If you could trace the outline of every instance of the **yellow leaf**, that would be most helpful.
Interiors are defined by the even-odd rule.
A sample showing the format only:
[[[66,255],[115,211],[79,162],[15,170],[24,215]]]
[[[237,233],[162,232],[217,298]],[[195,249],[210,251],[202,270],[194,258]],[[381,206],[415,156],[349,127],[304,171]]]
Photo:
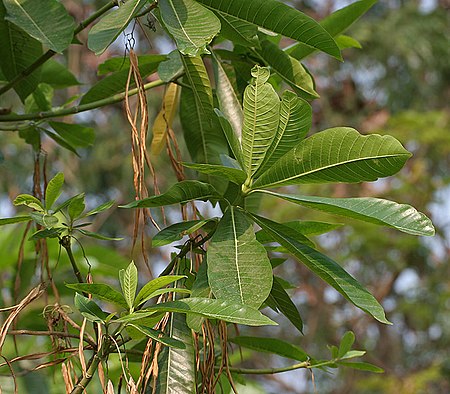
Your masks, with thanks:
[[[168,129],[172,127],[173,120],[177,109],[179,92],[180,90],[178,85],[171,82],[168,86],[165,94],[163,100],[162,108],[155,119],[152,130],[153,134],[151,146],[151,154],[155,155],[159,155],[164,146]]]

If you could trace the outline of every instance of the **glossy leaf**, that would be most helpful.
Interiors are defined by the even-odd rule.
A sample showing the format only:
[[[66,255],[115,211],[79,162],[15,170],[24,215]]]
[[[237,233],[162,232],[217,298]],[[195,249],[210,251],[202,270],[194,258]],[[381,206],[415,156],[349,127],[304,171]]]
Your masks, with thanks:
[[[60,122],[50,121],[49,124],[55,132],[71,145],[74,147],[79,147],[84,148],[93,145],[95,140],[95,133],[93,128],[92,128],[77,124],[72,124]]]
[[[390,324],[386,318],[383,308],[373,296],[357,281],[338,264],[328,257],[308,246],[297,241],[286,234],[285,227],[280,224],[252,214],[251,216],[255,221],[259,225],[268,232],[283,246],[294,256],[298,258],[302,263],[318,276],[334,288],[357,307],[366,312],[382,323]]]
[[[208,278],[209,284],[213,293],[217,299],[223,300],[259,308],[268,296],[271,290],[273,277],[272,268],[265,249],[256,239],[253,229],[253,225],[241,211],[233,207],[229,207],[220,221],[212,238],[207,252]]]
[[[94,301],[89,299],[76,292],[74,300],[74,305],[86,319],[92,322],[103,323],[107,317],[109,315],[101,309]]]
[[[258,173],[263,172],[270,167],[279,159],[297,144],[304,139],[312,124],[312,108],[307,102],[301,99],[294,93],[290,91],[284,91],[280,107],[279,123],[277,131],[273,140],[268,150],[264,161]]]
[[[119,2],[119,8],[112,11],[108,14],[102,17],[98,23],[91,28],[88,35],[88,46],[97,56],[104,52],[109,45],[115,40],[148,1],[149,0],[129,0],[123,3]]]
[[[298,60],[290,56],[276,45],[268,40],[263,40],[261,43],[261,48],[258,52],[267,64],[288,84],[300,95],[306,95],[306,98],[318,98],[319,96],[314,87],[314,81],[312,77]]]
[[[138,274],[137,269],[133,261],[132,261],[126,269],[121,269],[119,272],[119,278],[122,290],[123,295],[128,306],[131,311],[134,305],[134,299],[135,301],[138,279]]]
[[[33,196],[28,194],[20,194],[14,199],[13,204],[16,206],[24,205],[35,210],[39,211],[43,211],[44,207],[40,200]]]
[[[215,108],[215,112],[218,118],[221,127],[227,141],[234,156],[241,166],[241,168],[245,170],[245,165],[241,146],[239,138],[236,134],[228,119],[224,116],[222,112]]]
[[[49,181],[47,187],[45,191],[45,206],[47,210],[51,209],[53,205],[60,195],[62,191],[62,187],[64,182],[64,174],[62,173],[58,173]]]
[[[219,11],[216,11],[216,15],[217,15],[220,21],[221,25],[220,35],[225,38],[231,41],[235,45],[239,45],[251,47],[259,47],[259,42],[257,34],[258,33],[258,29],[256,25],[249,23],[244,20],[235,17],[230,15],[225,14]]]
[[[270,76],[270,70],[256,66],[252,70],[253,82],[245,89],[243,102],[244,112],[244,121],[242,131],[242,143],[243,159],[249,180],[256,172],[262,163],[276,133],[279,121],[279,115],[280,101],[278,96],[271,84],[267,82]]]
[[[55,52],[61,53],[69,46],[72,41],[75,26],[73,18],[70,16],[62,4],[57,0],[42,0],[38,1],[32,0],[2,0],[7,12],[6,19],[22,29],[27,33]],[[51,19],[48,18],[51,14]]]
[[[9,22],[5,18],[6,10],[2,2],[0,2],[0,37],[2,37],[2,42],[0,46],[0,68],[4,76],[5,80],[10,81],[31,65],[36,59],[42,55],[42,47],[41,43],[30,36],[20,28]],[[16,84],[13,88],[23,102],[37,87],[40,81],[40,69],[38,69]]]
[[[158,247],[163,246],[182,239],[183,237],[192,233],[198,230],[204,226],[208,223],[214,222],[214,220],[192,220],[176,223],[169,226],[162,230],[158,233],[152,238],[152,247]]]
[[[132,202],[122,207],[123,208],[143,208],[158,207],[180,203],[182,204],[194,200],[200,200],[205,201],[209,199],[218,199],[220,196],[213,186],[207,183],[191,180],[182,181],[173,185],[168,191],[159,195]]]
[[[161,332],[148,327],[133,323],[129,325],[135,328],[150,338],[167,346],[176,348],[181,349],[185,349],[186,345],[181,341],[177,339],[168,336]]]
[[[183,275],[171,275],[169,276],[163,276],[152,280],[143,286],[136,297],[133,304],[135,308],[137,307],[145,302],[150,299],[155,291],[175,282],[180,279],[187,277]]]
[[[274,32],[304,43],[331,55],[341,60],[339,49],[327,31],[311,18],[303,13],[280,2],[275,0],[248,0],[244,1],[238,0],[196,0],[212,9],[220,11],[225,15],[235,17],[241,20],[252,23]]]
[[[158,3],[161,15],[161,20],[176,42],[179,51],[183,54],[191,56],[195,56],[204,53],[209,53],[206,47],[218,33],[221,27],[219,19],[215,15],[215,14],[194,0],[159,0]]]
[[[374,181],[381,177],[393,175],[401,169],[406,161],[412,155],[393,137],[374,134],[365,136],[350,128],[341,127],[329,129],[313,135],[297,145],[280,159],[254,182],[253,187],[264,188],[286,185],[308,183],[353,182]]]
[[[188,298],[180,300],[162,303],[149,307],[145,310],[152,311],[177,312],[181,313],[198,315],[213,319],[223,320],[231,323],[242,324],[251,326],[276,325],[273,321],[259,312],[258,310],[246,305],[238,304],[223,300],[204,298]]]
[[[288,342],[279,339],[264,337],[238,336],[230,339],[231,342],[243,347],[262,352],[274,354],[284,357],[299,361],[306,361],[308,358],[308,354],[300,348]]]
[[[172,128],[173,120],[177,111],[180,88],[176,83],[170,83],[167,87],[163,100],[161,109],[154,121],[152,129],[151,155],[159,155],[164,147],[166,142],[167,131]]]
[[[117,291],[109,286],[105,284],[77,283],[75,284],[66,284],[67,287],[74,290],[78,292],[87,293],[99,298],[115,304],[128,310],[128,306],[122,294]]]
[[[246,173],[242,170],[238,168],[230,167],[222,165],[212,164],[183,163],[182,163],[184,167],[192,169],[204,174],[214,175],[222,177],[236,184],[240,185],[244,183],[247,177]]]
[[[294,203],[310,208],[330,213],[344,216],[375,224],[388,226],[409,234],[431,236],[435,233],[431,220],[410,205],[402,204],[387,200],[369,197],[357,198],[332,198],[309,196],[300,196],[276,193],[268,191],[262,191],[263,193],[275,196]]]
[[[32,220],[31,219],[30,216],[26,215],[22,216],[19,216],[7,218],[0,218],[0,226],[17,223],[28,221]]]

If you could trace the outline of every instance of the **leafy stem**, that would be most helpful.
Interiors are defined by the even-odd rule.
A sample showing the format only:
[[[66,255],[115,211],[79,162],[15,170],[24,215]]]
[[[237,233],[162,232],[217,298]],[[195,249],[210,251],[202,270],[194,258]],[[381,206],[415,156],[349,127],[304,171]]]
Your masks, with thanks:
[[[66,235],[61,238],[59,244],[66,250],[67,254],[72,266],[72,268],[77,279],[79,283],[84,283],[82,276],[74,257],[73,254],[71,246],[71,237]]]

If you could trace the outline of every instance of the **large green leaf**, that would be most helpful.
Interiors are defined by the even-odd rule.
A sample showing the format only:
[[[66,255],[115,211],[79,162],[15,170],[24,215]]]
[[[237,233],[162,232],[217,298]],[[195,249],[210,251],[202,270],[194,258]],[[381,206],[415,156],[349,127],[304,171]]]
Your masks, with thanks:
[[[92,146],[95,140],[95,133],[93,128],[88,127],[78,124],[72,124],[60,122],[50,121],[49,124],[56,133],[60,136],[72,146],[77,147],[85,147]]]
[[[245,170],[245,165],[241,146],[239,138],[236,134],[233,128],[227,118],[217,109],[214,109],[223,132],[230,148],[236,160],[240,164],[241,168]]]
[[[212,164],[183,163],[183,166],[197,171],[201,173],[219,176],[223,177],[232,182],[239,185],[243,184],[245,181],[247,176],[245,172],[238,168],[230,167],[222,165]]]
[[[253,228],[253,223],[248,220],[244,213],[234,207],[230,207],[223,216],[212,238],[207,252],[208,278],[209,284],[214,295],[218,299],[251,306],[258,309],[270,293],[273,279],[272,268],[265,249],[256,239]]]
[[[204,298],[188,298],[180,300],[163,303],[148,307],[146,310],[150,312],[156,311],[173,312],[198,315],[213,319],[217,319],[232,323],[254,326],[273,325],[278,325],[256,309],[245,305],[233,303],[229,301]]]
[[[264,337],[238,336],[230,339],[230,341],[240,346],[254,350],[273,354],[299,361],[306,361],[308,358],[308,354],[302,349],[288,342],[279,339]]]
[[[20,222],[29,221],[31,220],[30,216],[26,215],[22,216],[19,216],[7,218],[0,218],[0,226],[1,226],[9,224],[20,223]]]
[[[209,284],[207,274],[207,263],[205,259],[200,266],[197,273],[195,280],[192,287],[191,297],[196,298],[196,297],[203,298],[211,298],[212,296],[211,290]],[[189,327],[196,332],[200,332],[205,317],[189,314],[186,317],[186,322]]]
[[[153,295],[155,291],[160,289],[185,277],[184,275],[170,275],[168,276],[163,276],[152,280],[143,286],[143,287],[139,292],[134,301],[134,307],[137,307],[147,301]]]
[[[88,35],[88,47],[97,55],[103,53],[106,49],[119,35],[127,26],[149,0],[129,0],[123,3],[118,1],[119,8],[110,12],[110,13],[104,16],[97,24],[93,26]]]
[[[299,94],[305,96],[308,98],[318,98],[319,96],[314,87],[314,81],[312,77],[298,60],[290,56],[276,45],[268,40],[263,40],[261,43],[261,49],[257,51],[267,64],[287,83]]]
[[[256,25],[249,23],[244,20],[235,17],[230,15],[225,14],[219,11],[216,11],[216,15],[217,15],[220,21],[221,25],[220,36],[221,36],[231,41],[235,45],[239,45],[253,47],[259,47],[259,42],[257,34],[258,32],[258,28]]]
[[[62,188],[64,181],[64,173],[58,173],[49,181],[45,191],[45,206],[47,210],[50,210],[55,202],[58,198],[62,192]]]
[[[66,284],[67,287],[76,291],[79,292],[91,294],[99,298],[113,303],[117,305],[127,309],[128,307],[127,303],[124,298],[122,294],[117,291],[109,286],[105,284],[79,283],[73,284]]]
[[[133,323],[129,325],[135,328],[145,335],[169,347],[173,347],[179,349],[185,349],[186,345],[181,341],[172,337],[166,335],[161,332],[145,326]]]
[[[159,0],[158,3],[161,15],[161,19],[164,25],[175,40],[179,51],[185,55],[194,56],[204,53],[209,53],[206,47],[217,34],[220,30],[221,25],[219,20],[214,13],[199,4],[193,0]]]
[[[362,1],[357,1],[333,13],[320,22],[320,24],[332,37],[336,37],[341,33],[348,29],[351,25],[372,7],[378,0],[360,0]],[[291,56],[297,59],[302,59],[315,51],[312,48],[307,46],[302,43],[295,44],[286,50]]]
[[[41,82],[45,83],[55,88],[63,88],[73,86],[80,85],[80,83],[72,73],[62,64],[52,59],[48,59],[43,65],[41,69]]]
[[[249,22],[285,36],[304,43],[314,48],[318,49],[335,57],[341,59],[340,52],[336,44],[326,30],[310,17],[295,9],[275,0],[196,0],[212,9],[220,11],[225,15],[235,17],[241,20]]]
[[[138,282],[138,274],[137,269],[134,263],[135,262],[131,262],[126,269],[121,269],[119,272],[119,278],[122,290],[123,295],[127,303],[129,309],[132,310],[133,308],[136,295],[137,286]]]
[[[278,96],[271,84],[267,82],[271,72],[266,68],[255,66],[252,70],[253,82],[245,89],[243,102],[244,110],[244,121],[242,131],[242,148],[245,167],[249,179],[254,175],[263,161],[269,147],[270,146],[278,128],[280,101]]]
[[[83,96],[80,102],[81,105],[104,99],[121,92],[124,92],[128,77],[129,71],[129,67],[126,67],[117,72],[107,76],[91,87]],[[147,56],[139,57],[139,66],[138,66],[141,77],[143,78],[155,72],[160,62],[166,59],[166,56],[162,55],[151,55]],[[135,87],[135,82],[130,83],[130,87]]]
[[[62,4],[57,0],[2,0],[7,12],[6,19],[22,29],[27,33],[55,52],[61,53],[69,46],[72,41],[75,27],[73,18],[68,13]]]
[[[361,198],[331,198],[282,194],[266,191],[261,192],[275,196],[300,205],[315,209],[356,219],[375,224],[388,226],[413,235],[421,235],[432,236],[435,232],[431,220],[411,206],[382,199],[365,197]]]
[[[74,305],[86,319],[92,322],[103,323],[108,316],[108,314],[101,309],[95,302],[80,294],[76,292],[74,300]]]
[[[280,158],[297,144],[304,139],[312,124],[312,108],[307,102],[301,99],[294,93],[288,90],[283,93],[280,109],[280,118],[278,128],[275,136],[268,150],[264,161],[258,173],[263,172],[270,167]]]
[[[132,202],[122,207],[123,208],[141,208],[158,207],[180,203],[182,204],[194,200],[200,200],[205,201],[209,199],[218,199],[220,196],[213,186],[207,183],[191,180],[182,181],[174,185],[166,192],[162,194]]]
[[[265,218],[250,214],[257,224],[272,235],[274,238],[294,256],[298,258],[302,263],[318,276],[334,288],[357,307],[366,312],[382,323],[390,324],[386,318],[383,308],[373,296],[357,281],[338,264],[327,256],[287,235],[285,226]]]
[[[225,138],[218,125],[213,110],[213,97],[208,75],[204,64],[200,56],[194,57],[182,56],[183,65],[186,73],[183,81],[188,84],[190,88],[183,88],[181,93],[180,108],[180,118],[183,128],[186,144],[193,161],[209,164],[220,164],[220,154],[228,154],[228,148]]]
[[[207,219],[205,220],[197,220],[183,221],[169,226],[157,233],[152,239],[152,247],[158,247],[163,246],[182,239],[183,237],[192,233],[198,230],[204,226],[209,223],[213,223],[216,221]]]
[[[406,161],[411,155],[393,136],[382,136],[375,134],[364,136],[360,134],[354,129],[342,127],[325,130],[310,137],[300,143],[280,159],[254,182],[253,187],[264,188],[285,185],[308,183],[353,182],[374,181],[381,177],[393,175],[401,169]]]
[[[23,71],[29,67],[42,53],[42,47],[41,43],[30,36],[21,29],[6,20],[5,17],[6,10],[0,0],[0,35],[1,39],[0,52],[0,68],[4,75],[7,81],[11,81]],[[40,69],[38,69],[16,84],[14,88],[22,101],[36,89],[40,80]]]

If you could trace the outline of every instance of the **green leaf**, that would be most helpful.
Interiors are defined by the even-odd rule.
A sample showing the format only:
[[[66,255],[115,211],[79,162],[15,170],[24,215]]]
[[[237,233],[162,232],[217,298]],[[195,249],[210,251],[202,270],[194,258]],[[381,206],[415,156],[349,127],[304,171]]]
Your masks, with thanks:
[[[117,291],[109,286],[105,284],[78,283],[75,284],[66,284],[66,288],[67,287],[76,291],[79,292],[91,294],[99,298],[115,304],[128,310],[128,306],[122,294]]]
[[[341,50],[349,48],[356,48],[361,49],[362,47],[361,43],[355,39],[349,36],[345,35],[339,35],[335,40]]]
[[[122,290],[123,295],[125,299],[130,310],[133,310],[134,302],[136,295],[137,286],[138,280],[138,274],[137,269],[133,261],[126,268],[119,271],[119,278]]]
[[[315,247],[315,244],[310,240],[302,233],[297,230],[301,230],[301,227],[297,225],[278,224],[282,226],[286,234],[300,242],[311,247]],[[272,236],[270,232],[268,232],[264,229],[258,231],[257,240],[262,243],[273,242],[277,242],[277,239]]]
[[[61,194],[64,181],[64,173],[58,173],[49,181],[45,193],[45,209],[50,210],[55,202]]]
[[[338,354],[338,358],[341,358],[349,352],[354,343],[355,339],[355,336],[353,332],[349,331],[347,331],[342,338],[339,347]]]
[[[270,293],[273,279],[272,268],[265,249],[256,239],[252,224],[243,213],[234,207],[229,207],[220,221],[211,241],[207,252],[208,274],[209,284],[214,295],[218,299],[250,306],[256,308],[260,307]]]
[[[242,131],[242,146],[244,165],[249,179],[254,175],[262,163],[276,133],[279,121],[279,115],[280,101],[278,96],[271,84],[267,82],[271,72],[266,68],[255,66],[252,70],[253,82],[245,89],[243,102],[244,110],[244,121]]]
[[[326,30],[310,17],[295,9],[275,0],[247,0],[244,2],[241,0],[196,0],[212,9],[220,11],[225,15],[235,17],[241,20],[252,23],[274,32],[304,43],[314,48],[318,49],[335,57],[341,59],[340,52],[336,44]]]
[[[247,22],[241,19],[223,13],[219,11],[216,11],[216,14],[220,21],[221,25],[220,35],[226,39],[230,40],[234,45],[238,45],[250,47],[259,47],[259,42],[257,34],[258,33],[258,29],[256,25]]]
[[[61,53],[71,44],[75,27],[73,18],[67,12],[63,5],[58,0],[42,0],[38,1],[32,0],[2,0],[7,12],[6,19],[22,29],[27,33],[55,52]]]
[[[230,339],[231,342],[243,347],[262,352],[274,354],[284,357],[299,361],[306,361],[308,358],[308,354],[300,348],[288,342],[279,339],[264,337],[238,336]]]
[[[77,124],[70,124],[61,122],[49,121],[49,125],[53,128],[53,130],[73,147],[77,147],[86,148],[84,147],[92,146],[95,140],[95,133],[93,128],[88,127]]]
[[[218,118],[221,127],[230,148],[234,156],[239,163],[241,168],[245,169],[245,165],[240,141],[238,136],[228,120],[223,114],[222,112],[217,109],[214,110]]]
[[[191,298],[162,303],[148,307],[146,311],[152,312],[153,311],[174,312],[198,315],[213,319],[217,319],[232,323],[241,324],[252,326],[273,325],[278,325],[267,317],[262,314],[256,309],[246,305],[233,303],[229,301],[204,298]]]
[[[0,226],[17,223],[21,222],[30,221],[31,219],[29,215],[22,215],[24,216],[19,216],[8,218],[0,218]]]
[[[82,229],[78,228],[77,227],[77,231],[78,231],[84,235],[89,237],[101,240],[112,241],[118,241],[124,239],[120,237],[110,237],[97,233]]]
[[[73,221],[74,220],[80,217],[84,210],[85,209],[84,194],[81,194],[76,198],[71,201],[68,207],[69,218],[70,217]]]
[[[183,54],[191,56],[196,56],[205,53],[209,53],[206,47],[217,34],[220,30],[221,25],[219,20],[214,13],[204,7],[193,0],[159,0],[158,3],[161,14],[161,19],[164,25],[176,42],[179,51]]]
[[[95,302],[80,294],[76,292],[74,300],[74,305],[86,319],[92,322],[104,323],[106,318],[107,318],[108,314],[101,309]]]
[[[125,70],[129,70],[130,66],[130,58],[122,56],[117,56],[115,57],[111,57],[107,59],[97,67],[97,75],[100,76]],[[137,56],[139,64],[158,63],[158,66],[167,60],[167,56],[158,54],[149,54],[147,55],[141,55]]]
[[[176,348],[181,349],[185,349],[186,345],[181,341],[177,339],[169,337],[160,331],[155,330],[151,328],[142,326],[137,324],[130,324],[130,326],[135,328],[147,336],[167,346]]]
[[[297,145],[280,159],[253,183],[253,187],[266,188],[285,185],[308,183],[353,182],[374,181],[381,177],[393,175],[401,169],[406,161],[411,155],[393,136],[382,136],[375,134],[364,136],[360,134],[354,129],[342,127],[329,129],[316,134],[306,139]]]
[[[155,291],[164,287],[178,280],[187,277],[183,275],[172,275],[170,276],[163,276],[152,280],[142,287],[135,299],[133,305],[135,308],[142,304],[154,296]]]
[[[55,228],[47,228],[34,232],[29,238],[29,240],[35,240],[49,238],[55,238],[60,236],[66,229],[67,228],[57,227]]]
[[[66,149],[78,156],[80,156],[79,155],[75,148],[68,142],[57,134],[47,129],[42,129],[43,132],[52,139],[59,145],[65,149]]]
[[[280,119],[277,131],[273,140],[268,150],[263,163],[258,173],[263,172],[270,167],[279,159],[297,144],[304,139],[312,124],[312,108],[307,102],[301,99],[294,93],[286,90],[283,94],[280,109]]]
[[[52,107],[52,103],[54,92],[53,88],[49,85],[42,83],[40,83],[36,89],[26,98],[24,103],[25,105],[25,109],[26,113],[30,113],[44,111],[49,111]]]
[[[0,68],[7,81],[11,81],[32,64],[38,58],[42,55],[42,47],[41,43],[28,35],[21,29],[5,19],[6,10],[2,2],[0,2],[0,37],[2,37],[2,42],[0,46]],[[14,89],[23,102],[37,87],[40,80],[40,69],[36,70],[14,86]]]
[[[280,278],[274,277],[273,280],[273,284],[271,292],[269,298],[274,304],[277,308],[302,334],[303,332],[303,322],[299,312],[297,308],[283,287],[280,282]]]
[[[216,94],[219,104],[220,111],[230,124],[237,139],[241,139],[243,119],[243,111],[235,90],[220,60],[213,51],[213,61],[216,90]]]
[[[197,171],[201,173],[219,176],[223,177],[232,182],[238,185],[244,184],[247,176],[245,172],[240,169],[221,165],[214,164],[186,163],[182,163],[183,166]]]
[[[52,215],[42,212],[38,212],[34,211],[30,213],[30,217],[37,223],[42,226],[46,228],[50,228],[54,227],[59,224],[59,219],[56,217]]]
[[[430,236],[434,235],[435,231],[431,220],[410,205],[402,204],[387,200],[367,197],[359,198],[330,198],[310,196],[303,196],[283,194],[266,191],[260,191],[263,193],[281,198],[288,201],[310,208],[330,213],[344,216],[379,225],[388,226],[409,234]]]
[[[346,30],[375,4],[377,0],[360,0],[362,1],[357,1],[333,13],[320,22],[320,25],[327,30],[332,37],[337,37],[338,35]],[[300,43],[292,46],[286,52],[296,59],[301,59],[315,51],[313,49]]]
[[[383,369],[372,364],[364,362],[338,362],[339,365],[363,371],[371,372],[376,373],[384,373]]]
[[[181,94],[180,105],[180,118],[184,133],[184,138],[191,157],[193,161],[208,164],[220,164],[220,154],[228,154],[228,149],[224,135],[217,126],[213,110],[213,97],[208,75],[203,62],[200,56],[195,57],[181,56],[186,74],[183,81],[189,85],[191,89],[183,87]]]
[[[84,214],[83,217],[86,217],[94,215],[104,211],[111,208],[114,205],[115,201],[109,201],[100,205]]]
[[[198,230],[204,226],[208,223],[215,222],[214,220],[191,220],[189,221],[185,221],[171,225],[162,230],[158,233],[152,238],[152,247],[158,247],[163,246],[182,239],[186,235],[188,235]]]
[[[80,82],[76,78],[65,66],[58,62],[52,59],[50,59],[45,62],[41,68],[41,82],[45,83],[53,87],[58,89],[63,88],[80,85]]]
[[[200,200],[205,201],[209,199],[218,199],[220,196],[213,186],[207,183],[191,180],[178,182],[174,185],[165,193],[133,202],[121,207],[124,208],[141,208],[158,207],[180,203],[182,204],[194,200]]]
[[[212,294],[209,286],[207,274],[207,263],[205,259],[200,266],[197,273],[195,280],[192,286],[191,297],[194,298],[211,298]],[[204,320],[205,319],[201,316],[189,314],[186,317],[186,322],[189,328],[190,328],[196,332],[200,332]]]
[[[257,50],[257,51],[268,65],[287,83],[300,95],[302,95],[309,99],[318,98],[319,96],[314,87],[314,81],[312,77],[298,60],[290,56],[275,44],[267,40],[263,40],[261,43],[261,50]]]
[[[177,49],[168,54],[167,59],[160,63],[157,70],[159,76],[162,81],[166,82],[170,82],[182,75],[184,71],[184,67],[181,58],[180,53]]]
[[[299,242],[285,234],[284,226],[265,218],[250,214],[257,224],[268,232],[283,246],[294,256],[298,258],[302,263],[318,276],[334,288],[357,307],[366,312],[382,323],[391,324],[386,318],[382,307],[375,298],[338,264],[328,257],[308,246]]]
[[[341,360],[355,358],[364,356],[366,353],[366,351],[358,350],[350,350],[340,357],[338,353],[338,356],[340,359]]]
[[[124,92],[128,77],[129,71],[129,67],[126,68],[105,77],[90,88],[83,96],[80,102],[80,105],[86,104],[107,98],[119,93]],[[138,67],[141,77],[144,78],[156,71],[160,62],[166,59],[166,55],[153,55],[149,56],[143,57],[139,63]],[[130,88],[135,87],[135,83],[133,80],[130,84]]]
[[[120,34],[148,1],[149,0],[129,0],[124,3],[119,2],[120,6],[118,9],[112,11],[101,19],[97,24],[93,26],[88,35],[88,47],[97,55],[102,54],[106,49]]]
[[[20,194],[14,199],[13,204],[16,206],[25,205],[28,207],[38,211],[43,211],[44,207],[42,203],[35,197],[31,195],[27,194]]]

